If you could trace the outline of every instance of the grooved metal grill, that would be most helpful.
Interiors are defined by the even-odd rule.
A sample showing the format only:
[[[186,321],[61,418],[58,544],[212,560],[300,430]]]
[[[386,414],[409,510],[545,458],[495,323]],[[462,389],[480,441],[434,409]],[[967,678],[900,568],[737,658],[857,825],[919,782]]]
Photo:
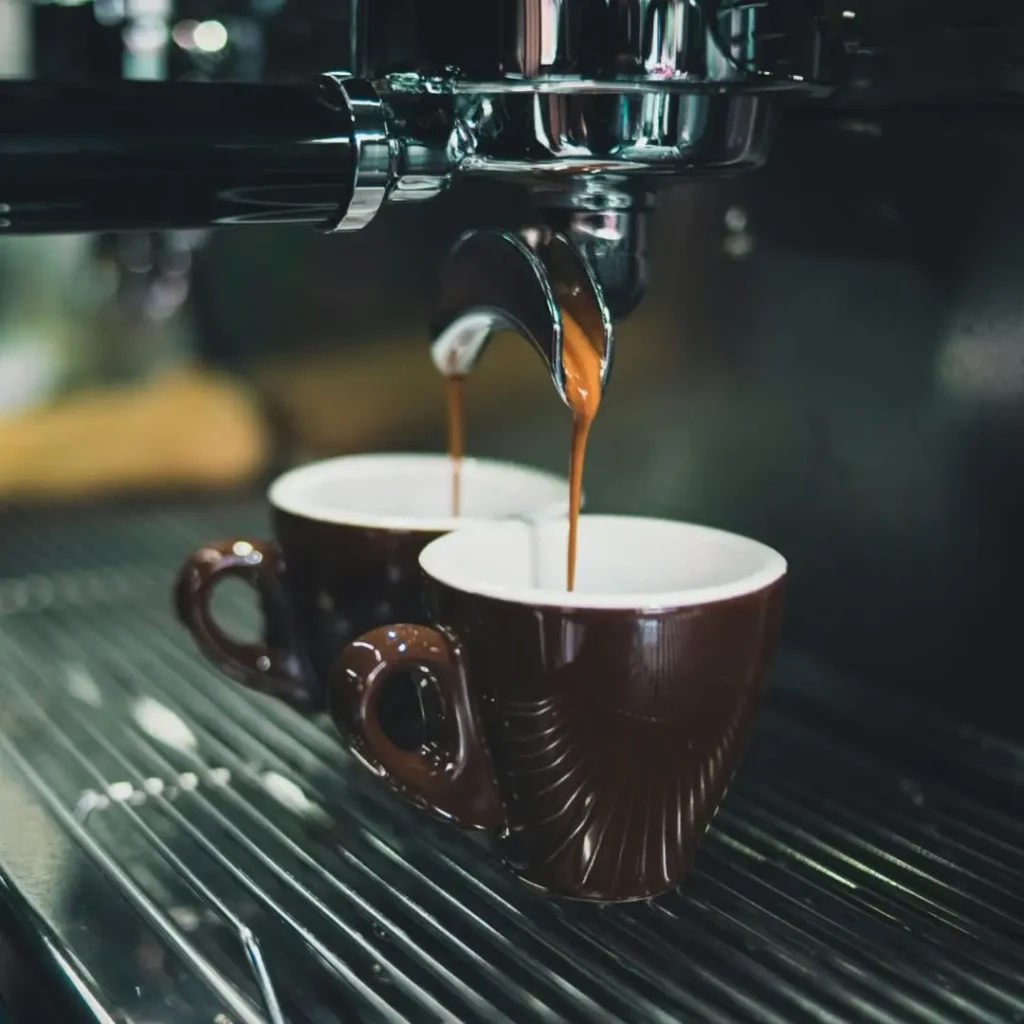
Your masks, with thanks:
[[[68,533],[64,520],[29,520],[9,520],[7,536],[24,534],[28,558],[67,544],[59,578],[11,565],[0,587],[0,822],[0,863],[60,952],[66,973],[97,1020],[250,1022],[409,1021],[584,1021],[944,1024],[1024,1022],[1024,825],[999,809],[998,792],[1024,763],[1024,751],[991,740],[992,762],[977,754],[990,741],[948,721],[932,719],[914,751],[943,750],[947,774],[958,764],[958,786],[906,769],[914,710],[840,680],[796,656],[783,657],[750,750],[698,857],[698,870],[682,891],[650,905],[598,908],[557,903],[534,895],[507,876],[482,840],[420,816],[354,767],[324,722],[310,721],[228,684],[198,659],[170,616],[165,588],[174,566],[194,543],[260,521],[246,509],[217,513],[109,513]],[[89,555],[91,550],[124,554],[118,563]]]

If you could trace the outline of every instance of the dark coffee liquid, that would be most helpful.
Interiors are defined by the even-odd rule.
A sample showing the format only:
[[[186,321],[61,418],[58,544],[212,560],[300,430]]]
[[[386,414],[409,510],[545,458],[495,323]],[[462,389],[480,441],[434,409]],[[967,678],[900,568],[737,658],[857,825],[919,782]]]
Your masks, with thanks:
[[[448,375],[444,377],[448,410],[448,449],[452,467],[452,516],[459,516],[461,508],[461,472],[465,449],[465,425],[463,389],[464,377],[460,375]]]
[[[586,451],[590,430],[601,401],[601,352],[570,314],[562,309],[563,341],[563,362],[566,396],[573,414],[573,424],[570,457],[570,511],[567,562],[567,589],[571,591],[575,585],[578,525]],[[464,375],[445,374],[445,383],[448,411],[448,447],[452,468],[452,515],[459,516],[461,512],[461,469],[465,452]]]
[[[581,327],[566,311],[562,309],[563,341],[563,362],[566,396],[573,413],[573,424],[570,457],[570,509],[567,569],[567,589],[572,591],[575,586],[578,526],[582,492],[582,483],[587,444],[591,427],[600,405],[601,393],[601,355]]]

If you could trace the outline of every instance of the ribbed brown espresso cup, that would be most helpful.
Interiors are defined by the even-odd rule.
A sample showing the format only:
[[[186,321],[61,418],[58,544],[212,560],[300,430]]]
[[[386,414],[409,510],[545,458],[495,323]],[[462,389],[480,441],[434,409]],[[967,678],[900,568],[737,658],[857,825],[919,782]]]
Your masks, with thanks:
[[[346,643],[377,624],[398,620],[420,621],[424,605],[418,557],[426,545],[450,530],[511,517],[565,515],[569,483],[555,476],[511,463],[469,459],[462,463],[462,516],[452,515],[452,464],[445,455],[385,454],[346,457],[308,465],[284,474],[269,491],[275,539],[240,538],[208,543],[187,558],[175,586],[175,609],[203,654],[227,676],[252,689],[277,697],[305,712],[325,707],[327,672]],[[263,614],[263,639],[245,644],[231,637],[218,623],[210,606],[215,588],[227,577],[242,579],[256,590]]]
[[[488,571],[485,536],[441,539],[424,550],[426,616],[438,629],[399,624],[372,631],[346,650],[332,679],[330,698],[333,715],[363,761],[416,801],[464,825],[492,829],[502,858],[522,879],[556,895],[603,901],[643,899],[675,887],[693,865],[695,851],[737,767],[779,635],[786,563],[777,553],[753,541],[679,523],[655,527],[653,546],[629,551],[630,534],[649,536],[652,520],[582,517],[579,591],[575,594],[530,586],[515,565],[516,528],[484,531],[504,548]],[[376,719],[375,702],[391,674],[414,667],[434,675],[445,712],[439,734],[419,753],[396,749]],[[632,587],[628,559],[653,556],[676,535],[690,547],[695,569],[686,575],[687,552],[663,553],[679,564],[662,572],[633,571],[633,578],[659,590],[615,593],[611,586]],[[524,557],[546,559],[544,537],[521,546]],[[611,543],[588,573],[585,562],[602,540]],[[564,533],[564,524],[547,524],[533,531]]]

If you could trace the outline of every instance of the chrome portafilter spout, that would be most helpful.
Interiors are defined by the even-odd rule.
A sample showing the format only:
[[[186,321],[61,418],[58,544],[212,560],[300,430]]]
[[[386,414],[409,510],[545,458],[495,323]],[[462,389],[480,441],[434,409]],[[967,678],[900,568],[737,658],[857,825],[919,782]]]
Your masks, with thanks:
[[[648,193],[582,178],[534,189],[534,198],[543,223],[516,231],[475,230],[461,236],[443,268],[432,325],[432,358],[441,373],[464,375],[472,370],[491,337],[500,330],[514,332],[530,342],[544,360],[559,396],[566,402],[563,312],[571,317],[601,354],[601,390],[607,386],[613,361],[615,322],[629,315],[642,298],[647,282],[647,223],[653,200]]]
[[[465,376],[473,370],[488,342],[497,332],[510,331],[527,340],[539,353],[562,400],[567,402],[563,350],[564,329],[562,311],[571,316],[601,353],[601,390],[606,386],[611,367],[613,348],[613,321],[603,293],[588,261],[564,234],[543,228],[531,228],[517,233],[495,230],[474,230],[461,236],[443,268],[432,330],[431,356],[440,373],[450,376]]]

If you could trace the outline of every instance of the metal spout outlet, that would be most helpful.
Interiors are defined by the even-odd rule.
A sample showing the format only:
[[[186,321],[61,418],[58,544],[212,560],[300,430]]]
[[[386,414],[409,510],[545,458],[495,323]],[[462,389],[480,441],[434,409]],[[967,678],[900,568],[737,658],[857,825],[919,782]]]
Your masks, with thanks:
[[[506,329],[524,338],[538,351],[563,402],[567,402],[563,356],[562,309],[572,317],[601,350],[602,390],[606,387],[611,368],[613,348],[612,317],[595,273],[589,262],[564,234],[545,228],[531,228],[517,233],[493,230],[469,231],[456,243],[442,271],[438,300],[432,324],[432,357],[440,373],[463,376],[471,372],[492,335]]]

